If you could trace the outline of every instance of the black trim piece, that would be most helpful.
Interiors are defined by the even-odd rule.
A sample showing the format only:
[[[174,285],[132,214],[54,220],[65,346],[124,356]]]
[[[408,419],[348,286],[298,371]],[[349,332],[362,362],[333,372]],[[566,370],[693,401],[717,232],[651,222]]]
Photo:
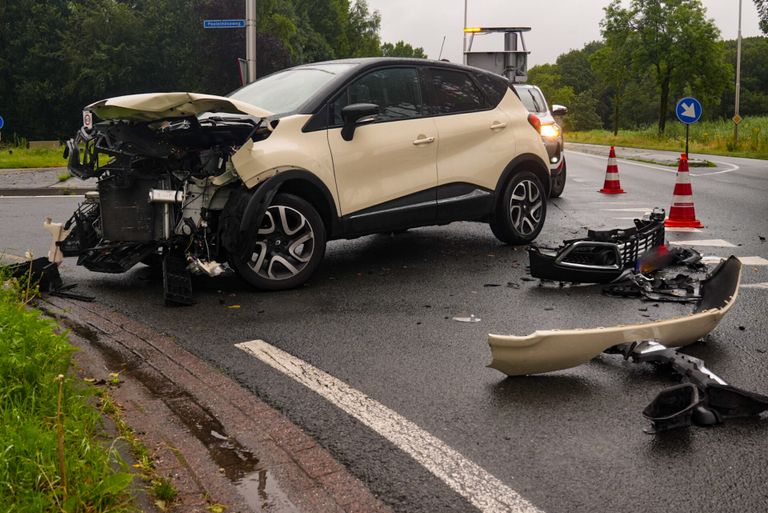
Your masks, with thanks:
[[[508,164],[498,180],[495,191],[497,197],[501,197],[503,188],[510,178],[512,173],[524,170],[529,170],[535,173],[542,183],[545,190],[545,196],[549,197],[551,186],[551,180],[550,169],[547,163],[542,160],[539,156],[531,153],[525,153],[517,156]]]
[[[439,186],[437,192],[438,201],[437,216],[439,224],[456,221],[486,220],[494,210],[495,200],[494,191],[468,183],[458,182]]]
[[[340,231],[335,201],[330,192],[322,181],[310,172],[297,169],[282,172],[272,177],[253,189],[240,224],[240,231],[241,237],[247,237],[255,235],[255,233],[248,234],[249,230],[257,230],[263,216],[271,201],[287,181],[307,182],[307,186],[312,187],[320,192],[326,204],[327,209],[324,216],[321,209],[320,213],[327,225],[326,227],[329,234],[334,234]],[[301,192],[292,189],[292,193],[302,195]]]
[[[344,216],[340,219],[343,236],[357,236],[380,232],[392,231],[412,227],[436,224],[437,196],[436,188],[431,188],[389,201]]]

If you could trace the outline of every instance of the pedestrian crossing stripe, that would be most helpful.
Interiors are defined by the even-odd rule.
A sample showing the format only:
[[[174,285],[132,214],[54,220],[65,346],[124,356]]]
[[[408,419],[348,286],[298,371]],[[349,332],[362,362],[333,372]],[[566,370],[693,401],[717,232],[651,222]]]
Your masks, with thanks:
[[[737,246],[729,242],[722,239],[708,239],[704,240],[692,240],[676,241],[672,241],[669,243],[673,245],[692,246],[722,247],[732,248]]]

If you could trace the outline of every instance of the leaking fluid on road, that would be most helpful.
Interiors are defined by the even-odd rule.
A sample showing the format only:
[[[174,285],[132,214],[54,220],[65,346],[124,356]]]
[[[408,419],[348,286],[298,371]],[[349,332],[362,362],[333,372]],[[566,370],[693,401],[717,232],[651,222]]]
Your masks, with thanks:
[[[166,378],[156,369],[148,365],[139,357],[121,345],[112,345],[101,340],[97,331],[88,326],[74,322],[69,319],[58,319],[64,325],[81,338],[91,343],[102,354],[110,371],[127,374],[140,381],[153,396],[161,400],[208,450],[211,457],[226,477],[232,481],[240,494],[254,511],[278,511],[282,513],[299,512],[266,469],[258,469],[259,460],[233,437],[229,436],[220,421],[206,408],[198,403],[191,394]]]

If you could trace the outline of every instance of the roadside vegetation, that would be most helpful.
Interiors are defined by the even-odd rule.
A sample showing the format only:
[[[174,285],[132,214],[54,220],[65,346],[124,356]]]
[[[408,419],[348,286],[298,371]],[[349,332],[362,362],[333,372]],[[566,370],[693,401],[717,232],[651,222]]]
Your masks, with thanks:
[[[108,439],[103,436],[101,412],[95,407],[94,388],[79,380],[71,372],[73,348],[63,334],[57,333],[55,325],[38,311],[28,306],[35,295],[34,285],[27,280],[5,280],[0,277],[0,452],[0,503],[2,511],[27,512],[121,512],[134,511],[128,490],[133,478]]]
[[[701,122],[691,125],[689,136],[689,151],[693,153],[746,157],[751,158],[768,159],[768,116],[745,118],[739,126],[738,145],[734,144],[733,124],[729,121],[723,120]],[[685,151],[685,127],[681,124],[677,123],[668,125],[664,133],[660,135],[655,126],[632,130],[620,130],[616,136],[609,130],[602,129],[565,132],[566,141],[573,142],[678,151]]]
[[[29,168],[62,167],[66,166],[66,161],[63,157],[64,146],[57,149],[43,148],[28,149],[20,147],[0,147],[0,169]]]

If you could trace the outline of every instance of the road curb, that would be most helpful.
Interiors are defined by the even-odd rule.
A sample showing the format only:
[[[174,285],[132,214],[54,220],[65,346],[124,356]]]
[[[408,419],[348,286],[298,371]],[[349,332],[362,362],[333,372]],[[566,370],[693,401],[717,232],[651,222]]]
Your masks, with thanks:
[[[72,341],[84,355],[76,359],[87,374],[97,378],[109,372],[120,372],[122,385],[112,391],[113,398],[124,408],[123,417],[154,452],[159,473],[171,479],[179,491],[179,498],[171,509],[176,511],[206,513],[210,504],[225,504],[229,513],[254,511],[345,512],[391,512],[390,508],[375,498],[367,488],[309,436],[274,409],[216,369],[180,347],[173,339],[102,305],[52,297],[45,300],[44,310],[72,332]]]
[[[0,196],[7,197],[19,197],[42,196],[81,196],[88,192],[97,190],[95,189],[72,188],[60,187],[46,187],[42,188],[8,188],[4,189],[0,188]]]

